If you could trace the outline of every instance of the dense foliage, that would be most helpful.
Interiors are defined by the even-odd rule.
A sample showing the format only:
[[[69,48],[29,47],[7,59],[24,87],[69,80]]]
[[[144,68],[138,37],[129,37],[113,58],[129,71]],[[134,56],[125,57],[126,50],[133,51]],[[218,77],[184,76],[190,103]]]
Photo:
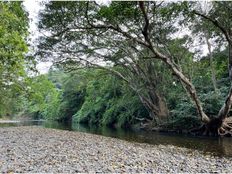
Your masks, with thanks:
[[[27,114],[33,114],[34,118],[41,118],[62,121],[71,121],[99,125],[103,125],[125,127],[138,123],[138,119],[140,119],[148,117],[148,112],[141,103],[136,95],[120,80],[111,75],[107,75],[103,70],[93,70],[89,71],[83,70],[66,74],[61,71],[50,71],[48,75],[44,75],[34,78],[31,84],[31,95],[29,99],[29,104],[26,106],[30,109],[24,112]]]
[[[26,87],[24,84],[25,82],[25,75],[26,77],[25,69],[30,63],[29,59],[26,58],[25,55],[28,50],[26,40],[28,33],[27,29],[28,23],[27,15],[23,9],[21,2],[7,2],[5,1],[0,3],[0,61],[0,117],[12,114],[17,108],[18,103],[15,102],[14,99],[17,98]]]
[[[47,33],[40,37],[36,54],[37,58],[52,60],[54,65],[47,74],[28,77],[27,73],[34,59],[25,55],[28,50],[25,40],[27,35],[27,16],[21,6],[21,2],[0,2],[1,11],[0,32],[1,36],[0,43],[0,72],[1,76],[0,81],[0,115],[29,115],[35,118],[49,119],[62,121],[121,127],[128,127],[134,125],[151,128],[155,126],[171,129],[188,129],[198,126],[201,122],[205,124],[206,131],[215,133],[219,130],[225,130],[222,123],[230,113],[230,109],[232,102],[232,87],[230,88],[230,78],[232,78],[232,45],[231,2],[213,2],[208,4],[208,10],[203,9],[202,4],[195,2],[133,2],[118,2],[114,1],[107,5],[100,5],[94,2],[68,2],[50,1],[45,3],[45,7],[39,16],[39,31]],[[202,57],[202,45],[206,45],[208,54]],[[215,119],[219,120],[217,125],[211,130],[211,124]],[[201,45],[195,48],[194,41]],[[231,130],[230,124],[224,132]],[[181,35],[182,29],[186,29]]]
[[[128,86],[136,93],[143,104],[148,110],[154,121],[158,124],[167,119],[169,111],[163,95],[165,93],[160,86],[165,83],[165,79],[164,72],[173,75],[183,87],[191,98],[197,110],[198,115],[203,123],[208,124],[212,121],[211,115],[207,115],[194,84],[193,73],[193,62],[202,58],[197,50],[193,49],[193,41],[194,37],[188,36],[173,36],[184,28],[189,30],[196,37],[200,40],[205,37],[210,59],[211,77],[213,84],[214,90],[217,91],[215,66],[213,62],[211,38],[222,38],[214,45],[219,48],[222,45],[226,46],[226,41],[230,51],[232,43],[231,38],[231,23],[229,19],[228,10],[225,6],[231,7],[231,3],[218,3],[220,2],[207,3],[212,6],[206,11],[200,3],[186,2],[171,3],[155,2],[117,2],[113,1],[108,6],[104,5],[100,5],[94,2],[50,2],[45,5],[45,9],[40,14],[41,19],[39,25],[41,32],[50,32],[50,36],[41,36],[38,55],[43,56],[50,56],[54,57],[53,61],[62,64],[71,69],[87,67],[92,67],[104,69],[126,82]],[[227,117],[232,103],[232,90],[228,96],[217,115],[222,120]],[[228,55],[229,63],[229,67],[232,67],[232,54],[231,50]],[[227,13],[217,13],[224,8]],[[232,68],[231,69],[231,78],[232,76]],[[218,16],[217,20],[214,16]]]
[[[120,80],[111,75],[106,75],[99,71],[94,71],[94,75],[93,79],[88,82],[86,88],[86,95],[85,100],[81,108],[74,116],[74,121],[76,120],[79,122],[101,125],[130,126],[136,123],[136,118],[146,118],[148,115],[148,113],[141,103],[136,95],[128,89],[128,87]]]
[[[152,121],[148,111],[143,105],[136,94],[129,88],[125,82],[114,76],[107,73],[107,71],[94,69],[73,71],[74,72],[66,73],[60,70],[53,70],[51,69],[48,74],[33,78],[31,84],[31,95],[29,99],[30,103],[26,112],[27,114],[34,113],[33,115],[39,118],[56,120],[61,121],[70,121],[98,125],[102,125],[124,127],[132,126],[138,124],[142,127],[148,122]],[[192,68],[192,77],[199,93],[200,98],[205,103],[204,107],[207,113],[213,116],[217,115],[218,110],[223,102],[228,90],[228,84],[226,72],[226,68],[223,66],[226,62],[224,51],[214,54],[216,67],[217,79],[218,91],[214,92],[210,76],[209,58],[207,57],[197,62],[191,62]],[[199,119],[193,103],[190,102],[190,98],[185,96],[185,91],[177,81],[166,74],[166,83],[159,87],[168,92],[164,93],[169,110],[169,117],[167,121],[163,122],[163,127],[170,129],[189,129],[199,125]]]

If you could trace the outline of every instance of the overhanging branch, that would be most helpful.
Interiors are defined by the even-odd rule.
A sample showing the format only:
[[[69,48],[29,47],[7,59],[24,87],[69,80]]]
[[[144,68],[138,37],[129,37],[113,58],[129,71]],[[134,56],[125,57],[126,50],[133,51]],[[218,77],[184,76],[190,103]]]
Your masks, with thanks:
[[[226,38],[226,39],[230,45],[231,43],[232,45],[232,41],[228,32],[220,23],[218,23],[220,22],[215,19],[213,19],[210,17],[196,11],[193,11],[193,13],[211,22],[218,28],[220,29]]]

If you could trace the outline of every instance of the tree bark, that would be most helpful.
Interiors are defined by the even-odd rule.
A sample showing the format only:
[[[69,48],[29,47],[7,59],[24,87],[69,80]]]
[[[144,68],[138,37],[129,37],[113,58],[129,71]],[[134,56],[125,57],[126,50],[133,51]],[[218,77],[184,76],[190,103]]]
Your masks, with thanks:
[[[144,36],[145,42],[147,43],[143,44],[143,45],[148,47],[154,55],[155,58],[158,59],[162,60],[166,65],[168,65],[171,70],[183,83],[186,87],[186,88],[195,104],[198,112],[201,118],[202,122],[207,123],[210,121],[209,117],[204,113],[202,105],[197,95],[196,89],[195,88],[191,82],[189,80],[177,67],[171,60],[172,59],[159,52],[157,48],[154,47],[150,39],[149,34],[149,18],[148,18],[146,10],[144,6],[144,2],[140,0],[139,5],[139,6],[141,10],[144,17],[145,24],[144,25],[142,33]]]
[[[229,92],[223,105],[218,114],[218,116],[216,119],[220,124],[217,125],[218,133],[219,135],[223,135],[228,134],[232,135],[232,130],[231,126],[232,122],[231,120],[227,118],[230,110],[231,109],[232,99],[232,84],[229,91]],[[227,41],[229,50],[228,55],[228,68],[230,80],[232,80],[232,29],[230,28],[226,28],[216,19],[201,13],[197,12],[198,11],[194,11],[192,12],[210,22],[216,27],[220,30],[225,37],[226,41]],[[213,120],[210,121],[213,122]],[[222,131],[223,133],[220,132]]]
[[[223,120],[224,119],[227,117],[229,112],[231,108],[232,100],[232,84],[229,91],[229,94],[227,96],[224,104],[220,110],[218,114],[218,117]],[[231,81],[232,79],[232,45],[230,42],[229,44],[229,74]]]
[[[228,66],[229,70],[229,76],[231,81],[232,79],[232,42],[229,42],[229,46],[228,44],[229,50],[229,54],[228,52],[229,56],[229,68]],[[232,38],[232,33],[230,37]]]
[[[150,91],[149,98],[141,95],[140,93],[139,95],[140,99],[143,104],[146,108],[148,108],[151,113],[151,119],[156,121],[157,125],[158,124],[167,119],[169,112],[167,105],[165,101],[157,92],[153,91],[152,90],[152,94]]]

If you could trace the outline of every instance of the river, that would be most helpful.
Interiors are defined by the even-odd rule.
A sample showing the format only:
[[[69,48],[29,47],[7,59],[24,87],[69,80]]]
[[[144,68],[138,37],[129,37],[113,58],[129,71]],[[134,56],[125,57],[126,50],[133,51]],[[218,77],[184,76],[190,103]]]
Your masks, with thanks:
[[[43,127],[48,128],[60,129],[72,131],[86,132],[88,133],[97,134],[105,136],[117,138],[129,141],[159,145],[159,144],[166,145],[171,145],[188,148],[196,150],[202,151],[207,154],[211,154],[219,156],[228,156],[232,157],[232,138],[224,137],[225,138],[211,137],[197,137],[186,135],[180,135],[154,132],[138,131],[127,129],[119,129],[104,127],[96,127],[80,124],[71,124],[69,125],[64,123],[60,123],[53,121],[20,121],[22,122],[0,123],[0,127],[19,126],[31,126],[31,125]]]

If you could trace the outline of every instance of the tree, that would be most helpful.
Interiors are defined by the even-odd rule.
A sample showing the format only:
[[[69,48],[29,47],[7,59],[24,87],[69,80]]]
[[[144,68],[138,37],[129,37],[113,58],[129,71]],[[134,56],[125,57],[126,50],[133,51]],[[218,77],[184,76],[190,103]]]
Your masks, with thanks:
[[[179,19],[172,15],[173,11],[170,7],[170,3],[154,2],[113,2],[108,6],[101,6],[93,2],[73,2],[71,3],[51,2],[46,5],[45,12],[41,13],[40,29],[51,31],[51,35],[41,40],[40,49],[40,53],[47,54],[52,52],[48,52],[44,49],[55,51],[56,57],[60,57],[59,62],[66,62],[66,64],[72,64],[77,63],[81,66],[90,66],[99,67],[115,74],[127,82],[131,88],[135,90],[145,104],[150,110],[150,112],[158,116],[157,107],[149,107],[150,101],[155,101],[151,104],[158,103],[162,100],[160,96],[155,94],[155,99],[153,100],[153,93],[157,90],[154,80],[160,77],[159,72],[153,70],[158,65],[162,65],[162,68],[168,68],[175,77],[179,80],[194,103],[202,122],[204,123],[203,132],[217,134],[220,129],[226,124],[224,120],[228,113],[231,103],[230,98],[232,98],[230,93],[224,105],[219,113],[219,117],[215,119],[211,118],[205,114],[201,103],[194,85],[191,81],[184,73],[173,56],[173,53],[168,48],[172,40],[170,33],[177,29],[174,24]],[[117,67],[119,64],[128,75],[128,77],[111,67]],[[229,42],[231,39],[228,30],[221,29]],[[138,79],[137,83],[144,84],[143,88],[139,88],[139,85],[131,83],[136,78]],[[214,20],[210,20],[215,24],[218,24]],[[189,7],[187,2],[187,7],[187,12]],[[143,91],[142,95],[139,90]],[[146,68],[143,68],[144,64]]]
[[[56,112],[58,108],[56,108],[59,102],[59,93],[55,87],[55,85],[50,81],[46,75],[42,75],[30,78],[30,82],[29,87],[28,94],[26,97],[27,101],[27,105],[23,107],[25,108],[25,114],[30,114],[35,118],[41,118],[45,117],[46,118],[51,119],[51,117],[56,117],[57,112]]]
[[[226,2],[215,2],[211,3],[212,7],[208,14],[195,10],[194,9],[193,13],[201,17],[205,20],[212,24],[212,25],[215,29],[215,33],[217,34],[217,32],[224,37],[228,45],[229,50],[228,57],[229,67],[228,65],[230,79],[232,79],[232,23],[230,19],[232,16],[231,10],[232,8],[232,3],[230,2],[224,3]],[[218,129],[218,133],[222,135],[229,134],[231,135],[232,127],[232,123],[231,118],[227,119],[227,117],[231,108],[232,100],[232,85],[227,96],[224,104],[220,110],[218,114],[218,118],[217,119],[219,123],[217,129]]]
[[[81,72],[77,72],[79,73],[70,73],[64,78],[64,82],[63,82],[61,95],[60,100],[61,100],[60,105],[58,112],[60,112],[60,116],[59,120],[62,121],[72,122],[72,116],[79,110],[82,105],[84,101],[85,93],[85,85],[84,81],[87,79],[84,80],[82,74],[81,76]]]
[[[211,79],[215,93],[219,92],[218,91],[217,87],[215,67],[213,59],[213,45],[211,39],[213,39],[214,38],[213,33],[213,29],[212,31],[211,26],[208,22],[208,21],[206,22],[200,18],[195,18],[195,20],[193,20],[193,24],[190,24],[191,27],[194,28],[192,32],[195,35],[192,37],[196,37],[199,38],[199,43],[203,44],[201,45],[206,44],[207,46],[208,53],[207,57],[209,58],[209,63],[211,71]]]
[[[0,2],[0,19],[1,17],[0,26],[0,60],[1,58],[0,65],[0,100],[1,114],[3,115],[8,113],[11,114],[12,112],[12,107],[10,104],[15,96],[19,96],[20,90],[24,90],[24,77],[26,76],[25,69],[27,64],[25,55],[28,49],[26,42],[26,38],[28,34],[27,30],[28,26],[28,20],[27,15],[23,9],[21,2]]]
[[[158,87],[162,80],[162,72],[154,69],[161,69],[162,64],[157,64],[155,60],[145,60],[150,53],[146,50],[142,48],[131,47],[128,49],[127,44],[133,44],[131,40],[127,40],[126,42],[122,42],[122,37],[118,35],[113,40],[109,42],[109,38],[115,33],[109,33],[108,31],[104,31],[107,35],[110,34],[107,40],[100,35],[101,31],[93,31],[85,33],[82,37],[88,43],[82,42],[80,48],[72,50],[75,46],[69,45],[76,42],[80,35],[66,28],[64,25],[72,25],[72,21],[76,20],[75,14],[77,9],[81,10],[82,6],[84,7],[86,3],[80,3],[72,2],[74,3],[55,2],[47,5],[48,10],[53,13],[45,15],[41,23],[41,28],[45,27],[52,29],[52,30],[57,27],[63,27],[64,33],[54,33],[55,37],[51,37],[51,40],[42,43],[40,48],[48,49],[48,47],[56,49],[56,53],[61,59],[55,60],[59,63],[65,61],[66,65],[74,64],[85,65],[104,69],[112,73],[127,82],[131,89],[135,91],[144,105],[151,111],[151,119],[157,122],[167,117],[168,111],[165,101]],[[116,2],[114,8],[118,9],[123,9],[128,17],[128,20],[132,19],[135,14],[140,12],[135,8],[136,4],[135,2],[130,3],[128,2],[126,6]],[[104,8],[99,12],[104,18],[111,9]],[[61,22],[55,23],[47,19],[54,15]],[[108,51],[107,55],[101,55],[99,51]],[[67,9],[69,10],[66,14],[57,12]],[[112,20],[116,20],[118,14],[114,14],[114,15]],[[65,16],[67,16],[67,20],[63,21],[61,19]],[[100,37],[103,42],[95,42],[100,39],[96,37]],[[66,34],[67,39],[60,39]],[[67,48],[62,47],[63,43],[67,45]],[[90,56],[90,59],[84,59],[85,56]],[[105,61],[107,66],[100,64]],[[93,48],[88,44],[93,44]],[[121,19],[117,19],[123,21],[122,17]],[[57,46],[53,47],[55,43]],[[118,68],[112,68],[112,66],[116,67]],[[43,50],[40,51],[44,54]],[[163,33],[165,35],[167,31]],[[91,58],[94,61],[90,61]]]

